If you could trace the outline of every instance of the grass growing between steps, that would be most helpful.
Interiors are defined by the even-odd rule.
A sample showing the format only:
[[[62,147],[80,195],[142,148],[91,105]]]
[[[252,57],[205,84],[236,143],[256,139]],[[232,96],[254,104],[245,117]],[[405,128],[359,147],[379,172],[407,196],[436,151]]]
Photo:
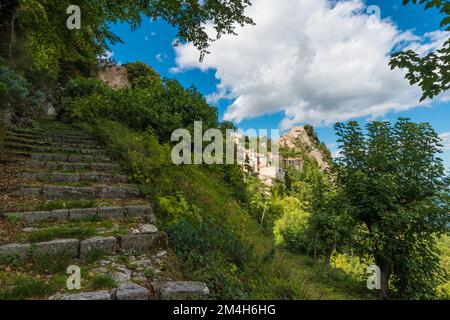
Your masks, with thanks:
[[[50,281],[46,281],[41,279],[37,279],[33,277],[25,275],[21,275],[23,276],[13,277],[8,281],[9,287],[4,287],[0,288],[0,300],[22,300],[26,299],[44,297],[52,294],[58,291],[62,286],[62,277],[56,277]],[[0,278],[2,277],[0,273]]]
[[[76,200],[69,200],[65,201],[59,200],[52,200],[44,202],[39,204],[35,207],[36,211],[48,211],[62,209],[78,209],[93,208],[97,206],[97,201],[93,200],[82,199],[78,199]]]
[[[273,246],[274,241],[272,233],[261,229],[254,216],[236,201],[240,190],[226,182],[226,176],[231,173],[224,167],[182,166],[171,166],[169,146],[160,145],[151,133],[136,133],[116,123],[110,122],[99,122],[91,128],[93,133],[106,144],[115,158],[121,161],[129,176],[133,181],[141,184],[141,189],[149,195],[158,213],[160,226],[168,232],[170,243],[177,256],[177,263],[182,271],[184,279],[206,282],[211,291],[210,299],[350,299],[372,298],[365,288],[365,282],[342,269],[334,268],[326,270],[313,266],[309,258],[289,253]]]
[[[92,237],[97,234],[96,228],[92,226],[86,226],[82,227],[78,226],[61,226],[42,230],[30,233],[26,238],[25,242],[35,243],[54,240],[57,239],[76,239],[81,240],[86,239]]]
[[[92,279],[91,286],[94,290],[99,290],[116,288],[117,287],[117,283],[116,282],[112,277],[112,276],[105,274],[100,274],[98,275],[97,275]]]
[[[44,255],[25,265],[12,267],[10,266],[0,265],[0,300],[48,299],[46,298],[57,293],[77,293],[83,291],[91,291],[105,289],[110,289],[116,287],[114,280],[108,274],[95,275],[90,271],[98,267],[90,262],[82,262],[64,257],[60,257],[57,259],[51,258]],[[69,276],[66,272],[67,267],[72,264],[80,266],[81,270],[81,290],[69,291],[66,286],[66,282]]]
[[[51,222],[40,223],[32,225],[37,229],[30,232],[24,232],[24,231],[17,233],[12,237],[12,241],[22,243],[36,243],[60,239],[75,239],[82,240],[97,236],[105,236],[103,237],[113,236],[117,237],[129,233],[132,229],[137,227],[138,222],[126,222],[117,223],[110,221],[85,221],[81,222],[75,222],[55,224]]]

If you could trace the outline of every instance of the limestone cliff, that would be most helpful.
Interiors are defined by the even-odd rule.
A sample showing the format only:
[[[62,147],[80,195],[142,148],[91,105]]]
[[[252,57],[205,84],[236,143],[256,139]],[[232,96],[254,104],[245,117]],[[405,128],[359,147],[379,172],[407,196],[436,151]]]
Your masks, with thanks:
[[[131,88],[131,83],[128,78],[128,71],[126,67],[116,66],[118,65],[113,65],[99,70],[97,75],[98,79],[104,82],[110,87],[115,90],[119,90],[125,88]]]
[[[280,148],[288,150],[294,154],[304,154],[317,162],[321,170],[325,170],[329,168],[329,163],[326,156],[323,151],[320,150],[318,140],[314,137],[311,126],[309,135],[305,126],[298,126],[292,128],[289,132],[285,133],[278,141]],[[295,158],[295,156],[291,157],[285,157],[287,158]],[[283,151],[282,154],[283,157]]]

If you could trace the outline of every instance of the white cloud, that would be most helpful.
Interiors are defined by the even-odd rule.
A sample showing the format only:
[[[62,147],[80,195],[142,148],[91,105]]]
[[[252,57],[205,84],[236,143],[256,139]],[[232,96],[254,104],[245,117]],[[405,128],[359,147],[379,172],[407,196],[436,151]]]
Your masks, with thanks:
[[[450,132],[446,132],[439,135],[443,142],[443,150],[450,150]]]
[[[326,0],[304,0],[300,1],[284,0],[256,0],[246,13],[253,18],[257,26],[237,27],[238,36],[225,36],[211,45],[210,52],[201,64],[198,60],[200,54],[190,43],[176,47],[176,66],[170,72],[181,72],[188,69],[198,68],[202,70],[216,69],[216,76],[220,81],[216,92],[209,97],[212,102],[224,98],[233,98],[234,102],[226,110],[224,119],[239,122],[244,119],[284,111],[285,117],[281,124],[283,129],[298,123],[326,124],[358,117],[379,117],[390,111],[401,111],[417,106],[421,93],[418,88],[411,87],[404,77],[404,71],[389,69],[389,53],[399,47],[411,47],[422,53],[440,46],[448,34],[438,31],[419,37],[411,32],[402,32],[389,19],[383,20],[377,28],[368,28],[368,16],[362,0],[345,1],[332,5]],[[212,26],[208,25],[207,30],[213,34]]]
[[[155,57],[158,62],[160,63],[164,61],[167,57],[167,55],[163,53],[158,53]]]

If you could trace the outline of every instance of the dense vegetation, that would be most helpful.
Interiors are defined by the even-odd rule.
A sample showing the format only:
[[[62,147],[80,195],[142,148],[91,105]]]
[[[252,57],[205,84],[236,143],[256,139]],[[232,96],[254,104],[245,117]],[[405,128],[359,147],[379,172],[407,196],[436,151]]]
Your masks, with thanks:
[[[7,124],[32,125],[32,118],[42,114],[47,104],[54,105],[59,119],[89,131],[105,144],[130,177],[152,201],[163,229],[167,232],[184,276],[188,279],[206,282],[212,291],[212,298],[234,299],[238,298],[265,299],[376,298],[375,294],[366,289],[365,271],[368,265],[378,264],[382,272],[381,297],[420,299],[449,298],[448,267],[449,182],[439,157],[439,140],[431,126],[401,119],[395,124],[372,122],[364,131],[356,123],[338,124],[336,129],[340,139],[342,157],[334,164],[325,145],[320,142],[312,126],[305,126],[307,134],[332,167],[323,173],[316,162],[307,156],[307,149],[281,150],[284,155],[302,158],[302,170],[287,169],[286,179],[269,188],[256,177],[235,165],[215,166],[174,166],[170,159],[171,133],[178,128],[193,130],[194,121],[202,121],[204,130],[211,128],[227,129],[234,126],[219,121],[217,112],[194,87],[184,88],[175,80],[161,78],[151,67],[139,62],[125,64],[132,87],[114,91],[95,77],[99,64],[98,58],[107,48],[107,42],[119,41],[108,29],[108,23],[122,20],[137,28],[143,16],[160,17],[178,26],[181,40],[192,42],[205,54],[210,40],[200,23],[212,19],[219,34],[233,32],[233,23],[248,24],[253,22],[242,14],[248,0],[190,2],[184,7],[177,1],[132,2],[128,1],[80,1],[87,29],[69,30],[65,27],[68,1],[2,1],[0,16],[6,23],[0,27],[0,141]]]

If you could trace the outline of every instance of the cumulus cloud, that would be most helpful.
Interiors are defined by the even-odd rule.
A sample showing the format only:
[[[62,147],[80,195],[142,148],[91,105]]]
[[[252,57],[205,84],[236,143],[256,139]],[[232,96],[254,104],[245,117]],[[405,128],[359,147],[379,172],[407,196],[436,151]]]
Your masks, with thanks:
[[[446,132],[439,135],[443,143],[443,150],[450,150],[450,132]]]
[[[411,86],[404,78],[404,70],[389,70],[389,53],[399,48],[411,48],[423,53],[441,46],[443,39],[449,35],[439,31],[420,37],[409,31],[405,32],[399,30],[389,18],[380,22],[374,27],[373,18],[368,15],[363,1],[357,0],[333,3],[326,0],[304,0],[300,1],[284,0],[256,0],[246,13],[255,20],[256,25],[237,29],[239,36],[224,36],[212,44],[209,55],[200,64],[198,51],[189,43],[176,47],[176,67],[170,71],[177,72],[197,68],[203,70],[216,69],[215,76],[220,82],[215,93],[208,98],[213,102],[225,98],[235,101],[226,109],[224,118],[236,122],[266,114],[284,112],[285,116],[280,125],[283,129],[299,123],[326,124],[358,117],[379,117],[391,110],[400,111],[417,106],[421,93],[419,89]],[[211,25],[206,25],[207,31],[214,35]]]

